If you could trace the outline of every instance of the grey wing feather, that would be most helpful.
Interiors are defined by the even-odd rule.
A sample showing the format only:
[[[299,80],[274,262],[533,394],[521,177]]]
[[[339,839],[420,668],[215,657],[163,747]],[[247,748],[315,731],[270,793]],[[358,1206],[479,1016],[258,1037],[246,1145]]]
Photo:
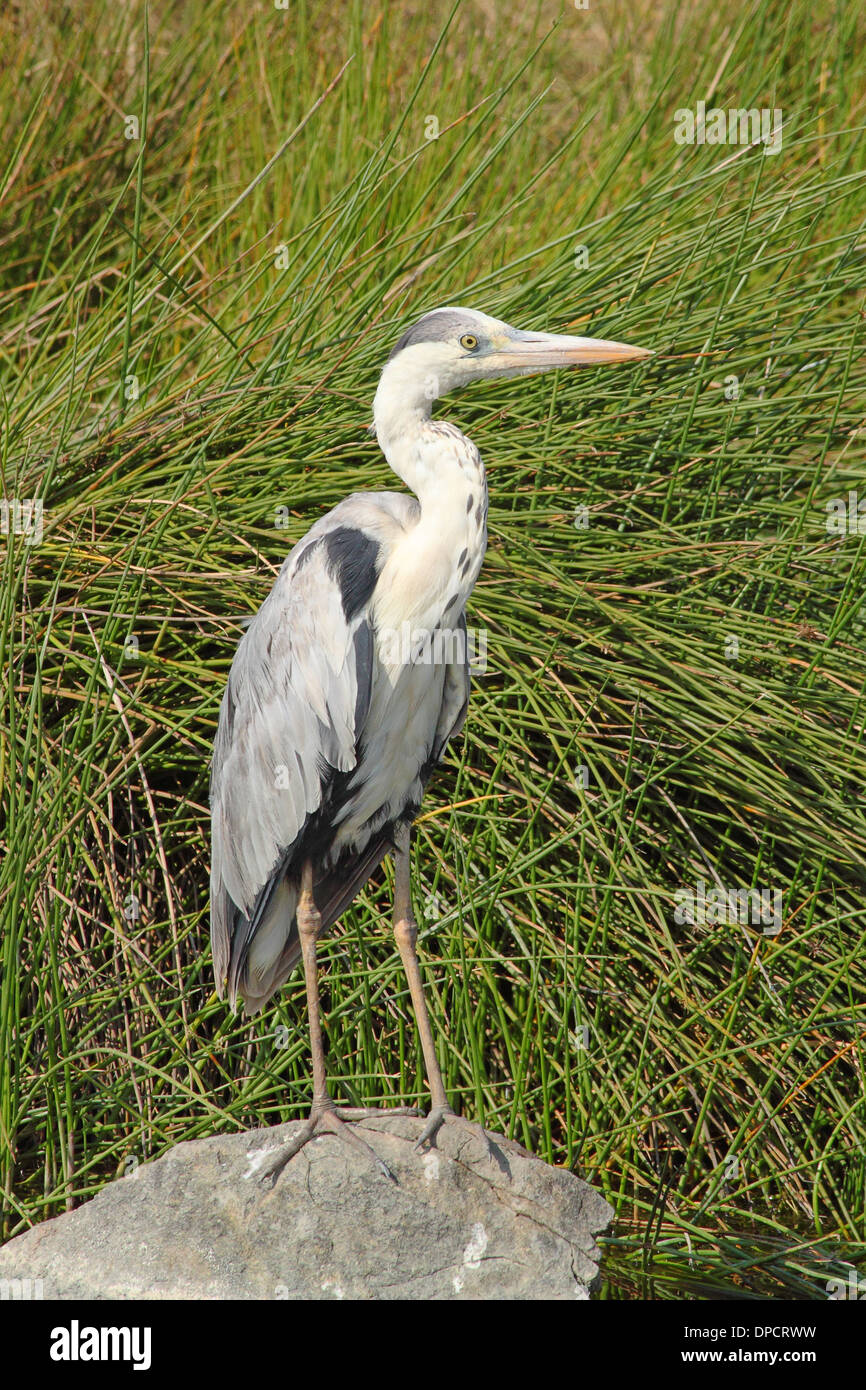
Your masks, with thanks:
[[[329,533],[354,522],[348,499],[313,528],[288,557],[272,589],[238,646],[220,711],[211,778],[212,833],[211,932],[217,988],[222,995],[227,975],[232,1002],[239,988],[238,969],[246,950],[232,947],[239,909],[244,918],[246,945],[259,927],[272,895],[280,889],[281,869],[311,816],[321,807],[328,768],[346,772],[355,767],[357,739],[369,705],[373,642],[363,608],[347,620],[342,591],[329,563],[325,541]],[[296,905],[284,903],[291,919]]]

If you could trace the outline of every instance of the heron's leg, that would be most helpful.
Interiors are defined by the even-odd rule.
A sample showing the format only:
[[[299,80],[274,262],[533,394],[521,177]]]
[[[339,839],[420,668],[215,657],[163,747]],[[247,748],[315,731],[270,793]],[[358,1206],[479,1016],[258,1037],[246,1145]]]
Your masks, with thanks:
[[[431,1025],[424,995],[417,949],[417,925],[412,911],[410,881],[410,825],[401,823],[395,830],[395,884],[393,926],[396,941],[407,977],[418,1028],[431,1095],[431,1111],[416,1148],[431,1140],[445,1121],[457,1124],[475,1137],[482,1138],[492,1157],[494,1148],[489,1136],[481,1125],[458,1117],[449,1104],[437,1059]]]
[[[321,1020],[316,943],[317,937],[321,930],[321,918],[315,903],[312,888],[312,864],[308,859],[303,867],[301,892],[296,912],[305,980],[313,1074],[313,1110],[327,1106],[330,1100],[327,1088],[325,1056]]]
[[[321,918],[315,903],[312,888],[312,864],[308,860],[303,867],[301,891],[296,914],[305,978],[313,1074],[313,1100],[309,1117],[299,1132],[285,1146],[281,1147],[262,1171],[261,1180],[273,1183],[293,1157],[313,1138],[322,1133],[329,1132],[336,1134],[373,1161],[385,1176],[394,1179],[394,1175],[386,1164],[346,1121],[364,1118],[381,1113],[375,1110],[348,1108],[338,1110],[328,1092],[317,973],[316,940],[321,931]],[[388,1111],[389,1115],[416,1111]]]

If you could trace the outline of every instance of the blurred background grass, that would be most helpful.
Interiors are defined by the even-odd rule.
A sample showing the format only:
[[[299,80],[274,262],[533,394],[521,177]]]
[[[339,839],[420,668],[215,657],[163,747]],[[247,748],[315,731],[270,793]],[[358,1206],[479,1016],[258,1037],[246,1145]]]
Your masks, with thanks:
[[[479,387],[439,406],[479,443],[491,478],[490,550],[467,617],[489,643],[464,739],[430,789],[416,837],[414,893],[445,1080],[457,1106],[597,1184],[617,1207],[602,1296],[825,1297],[828,1276],[866,1267],[864,661],[864,535],[826,529],[828,501],[866,496],[863,442],[864,19],[854,3],[514,5],[461,4],[155,4],[92,2],[52,12],[12,3],[0,16],[0,361],[3,497],[43,499],[43,538],[1,537],[0,1172],[5,1236],[65,1209],[182,1139],[300,1116],[310,1101],[309,1065],[301,975],[252,1023],[232,1019],[213,994],[207,936],[208,766],[219,701],[238,636],[292,543],[350,490],[397,486],[366,429],[378,368],[405,323],[437,303],[465,302],[524,326],[582,331],[655,348],[649,366]],[[389,935],[389,869],[363,893],[324,952],[329,1067],[337,1097],[390,1104],[426,1096],[407,988]],[[715,105],[782,109],[782,151],[674,143],[675,110]],[[782,892],[782,927],[676,921],[676,893],[699,883]]]

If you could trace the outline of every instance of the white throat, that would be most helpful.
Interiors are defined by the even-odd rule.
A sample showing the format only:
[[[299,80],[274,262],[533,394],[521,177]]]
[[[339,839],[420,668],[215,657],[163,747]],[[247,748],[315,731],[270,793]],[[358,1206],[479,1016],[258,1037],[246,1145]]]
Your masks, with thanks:
[[[431,419],[432,401],[445,392],[397,358],[385,366],[374,401],[374,424],[378,441],[391,468],[417,496],[422,510],[415,529],[399,545],[392,558],[400,581],[393,587],[409,617],[431,630],[444,620],[456,623],[477,576],[486,546],[487,488],[482,459],[475,445],[452,424]],[[382,610],[378,620],[390,625],[396,616]]]

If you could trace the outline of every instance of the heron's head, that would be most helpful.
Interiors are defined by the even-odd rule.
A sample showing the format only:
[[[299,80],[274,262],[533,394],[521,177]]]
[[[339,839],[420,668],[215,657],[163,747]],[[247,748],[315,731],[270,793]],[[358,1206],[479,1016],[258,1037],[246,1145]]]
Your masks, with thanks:
[[[450,391],[479,380],[523,376],[565,367],[590,366],[638,360],[652,355],[647,349],[612,341],[521,330],[481,312],[467,308],[452,306],[428,312],[405,332],[394,347],[383,371],[381,384],[398,389],[410,397],[418,393],[430,403]]]

